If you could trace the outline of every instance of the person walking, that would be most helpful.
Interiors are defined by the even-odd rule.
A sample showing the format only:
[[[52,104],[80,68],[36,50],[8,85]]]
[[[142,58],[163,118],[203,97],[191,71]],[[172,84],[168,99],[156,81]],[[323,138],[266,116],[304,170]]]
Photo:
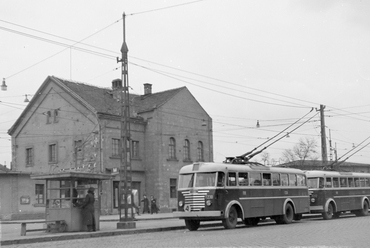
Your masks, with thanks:
[[[94,206],[95,199],[94,196],[94,188],[92,187],[90,187],[86,196],[83,202],[80,207],[81,207],[82,211],[83,219],[84,224],[87,226],[87,231],[90,232],[95,232],[96,230],[95,218],[94,211],[95,211]]]
[[[151,214],[156,213],[157,215],[158,211],[158,208],[156,202],[156,200],[152,194],[151,196],[151,200],[150,198],[151,206]]]
[[[148,214],[150,213],[149,206],[149,200],[146,195],[144,195],[142,200],[140,201],[143,202],[143,212],[142,212],[143,214],[147,212]]]

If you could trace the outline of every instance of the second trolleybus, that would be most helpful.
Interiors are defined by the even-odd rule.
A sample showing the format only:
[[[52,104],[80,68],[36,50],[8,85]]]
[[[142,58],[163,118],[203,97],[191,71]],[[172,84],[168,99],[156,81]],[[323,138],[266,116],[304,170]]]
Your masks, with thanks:
[[[321,213],[324,219],[326,220],[339,217],[341,213],[349,211],[359,216],[367,216],[370,203],[370,173],[341,172],[335,171],[306,171],[306,173],[310,195],[310,213]]]
[[[185,224],[188,229],[193,231],[198,229],[201,221],[208,221],[221,220],[226,229],[235,228],[239,218],[243,220],[246,225],[257,225],[260,219],[268,217],[275,220],[279,224],[286,224],[290,223],[294,220],[300,220],[303,213],[309,213],[309,197],[306,176],[303,171],[296,169],[272,167],[267,167],[258,163],[248,162],[242,164],[210,163],[195,163],[182,167],[179,172],[178,193],[178,211],[173,213],[175,217],[185,220]]]

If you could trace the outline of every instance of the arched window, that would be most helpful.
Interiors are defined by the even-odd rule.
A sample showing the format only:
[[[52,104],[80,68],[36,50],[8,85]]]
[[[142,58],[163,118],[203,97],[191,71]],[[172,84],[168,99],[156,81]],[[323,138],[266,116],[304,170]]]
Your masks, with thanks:
[[[190,161],[190,143],[188,139],[185,139],[184,142],[184,160],[186,161]]]
[[[54,112],[54,123],[57,123],[58,121],[58,109],[55,109]]]
[[[198,161],[204,161],[204,157],[203,144],[201,141],[198,141],[198,145],[197,149],[198,155],[197,153],[198,157]]]
[[[176,142],[174,138],[172,136],[169,141],[169,158],[172,159],[176,159]]]

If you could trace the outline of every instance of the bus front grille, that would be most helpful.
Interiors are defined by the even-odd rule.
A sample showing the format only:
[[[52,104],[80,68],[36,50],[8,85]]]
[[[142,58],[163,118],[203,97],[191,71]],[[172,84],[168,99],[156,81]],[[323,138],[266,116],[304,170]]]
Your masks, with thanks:
[[[204,207],[205,209],[205,197],[209,191],[210,190],[200,190],[192,191],[188,190],[190,191],[183,191],[182,193],[184,197],[184,204],[186,211],[201,211]]]

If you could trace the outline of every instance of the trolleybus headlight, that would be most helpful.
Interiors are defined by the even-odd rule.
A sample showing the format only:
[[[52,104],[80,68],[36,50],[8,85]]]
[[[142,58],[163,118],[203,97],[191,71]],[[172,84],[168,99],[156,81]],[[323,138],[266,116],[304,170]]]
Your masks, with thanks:
[[[212,201],[211,200],[207,200],[206,203],[207,206],[211,206],[212,205]]]
[[[315,198],[311,198],[311,202],[314,203],[315,202]]]
[[[178,203],[179,207],[182,207],[183,205],[183,201],[179,201]]]

